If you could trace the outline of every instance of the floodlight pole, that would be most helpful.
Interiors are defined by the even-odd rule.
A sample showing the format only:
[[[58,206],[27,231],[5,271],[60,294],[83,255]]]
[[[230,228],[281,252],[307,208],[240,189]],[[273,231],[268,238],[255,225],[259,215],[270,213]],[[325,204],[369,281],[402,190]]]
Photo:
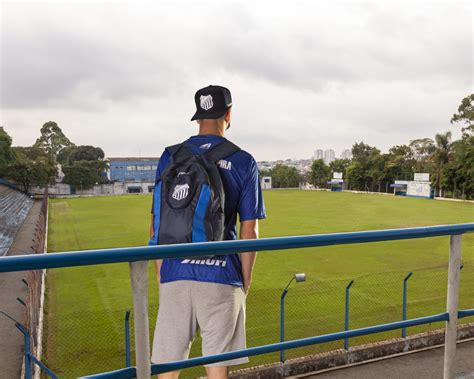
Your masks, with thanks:
[[[136,358],[136,379],[148,379],[151,377],[150,356],[149,330],[148,309],[148,261],[139,261],[137,262],[129,262],[130,270],[132,290],[134,310],[135,342]]]
[[[457,334],[458,314],[459,287],[460,281],[461,255],[461,241],[462,235],[450,235],[450,251],[449,258],[448,279],[447,302],[447,311],[449,314],[449,320],[446,324],[444,363],[444,379],[450,379],[454,378],[454,363],[456,351]]]

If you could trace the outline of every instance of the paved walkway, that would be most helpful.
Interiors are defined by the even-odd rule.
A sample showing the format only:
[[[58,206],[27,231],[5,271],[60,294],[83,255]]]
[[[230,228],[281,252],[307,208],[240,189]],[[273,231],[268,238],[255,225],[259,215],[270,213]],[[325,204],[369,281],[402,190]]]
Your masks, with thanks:
[[[400,355],[396,357],[363,364],[327,372],[316,375],[310,375],[304,376],[304,378],[325,379],[377,379],[381,378],[386,379],[435,379],[443,377],[443,363],[444,351],[443,347],[415,353]],[[456,360],[456,379],[474,379],[474,340],[470,340],[472,341],[459,343],[457,347]]]
[[[20,378],[23,359],[23,335],[18,331],[13,322],[0,314],[0,379],[15,379]],[[27,286],[20,280],[26,277],[26,272],[10,272],[8,273],[0,273],[0,309],[24,324],[26,316],[24,308],[16,299],[18,297],[24,300],[27,294]],[[35,229],[35,225],[41,208],[41,201],[35,201],[25,221],[19,230],[12,245],[6,255],[20,255],[32,253],[32,240]]]

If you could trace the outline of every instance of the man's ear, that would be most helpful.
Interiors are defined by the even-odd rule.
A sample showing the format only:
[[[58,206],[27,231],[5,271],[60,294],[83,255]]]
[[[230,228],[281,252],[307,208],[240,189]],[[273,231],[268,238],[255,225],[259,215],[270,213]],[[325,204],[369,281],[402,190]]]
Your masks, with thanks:
[[[232,108],[229,108],[226,113],[224,117],[225,123],[226,121],[227,126],[226,130],[230,128],[231,118],[231,112]]]

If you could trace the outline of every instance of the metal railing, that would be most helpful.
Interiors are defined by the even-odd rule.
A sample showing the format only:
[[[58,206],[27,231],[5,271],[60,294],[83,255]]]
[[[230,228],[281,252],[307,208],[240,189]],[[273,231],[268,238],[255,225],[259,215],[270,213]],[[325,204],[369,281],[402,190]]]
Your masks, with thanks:
[[[258,355],[338,340],[347,340],[354,337],[442,321],[446,321],[446,331],[444,365],[444,378],[453,378],[456,347],[458,318],[474,316],[474,309],[458,310],[458,302],[461,261],[461,238],[463,233],[474,232],[474,223],[463,224],[356,232],[270,238],[255,240],[222,241],[218,242],[124,248],[57,253],[37,256],[22,256],[0,257],[0,272],[17,271],[126,262],[130,262],[131,279],[133,292],[136,356],[136,367],[130,367],[110,372],[87,376],[87,378],[149,378],[151,374],[161,373],[238,358]],[[252,251],[280,250],[296,248],[363,243],[433,237],[450,235],[447,306],[446,312],[434,315],[373,326],[250,348],[242,350],[163,364],[150,364],[147,292],[148,286],[147,261],[156,259],[193,257],[205,255],[222,255]]]

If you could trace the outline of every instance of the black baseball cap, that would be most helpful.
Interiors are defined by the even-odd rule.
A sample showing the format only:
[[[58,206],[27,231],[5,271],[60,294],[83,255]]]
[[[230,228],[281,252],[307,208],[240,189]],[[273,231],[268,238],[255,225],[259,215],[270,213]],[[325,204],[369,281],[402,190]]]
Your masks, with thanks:
[[[217,119],[223,117],[227,111],[232,105],[232,99],[230,91],[225,87],[214,85],[210,85],[198,90],[195,95],[196,112],[191,119],[191,121],[199,119]]]

